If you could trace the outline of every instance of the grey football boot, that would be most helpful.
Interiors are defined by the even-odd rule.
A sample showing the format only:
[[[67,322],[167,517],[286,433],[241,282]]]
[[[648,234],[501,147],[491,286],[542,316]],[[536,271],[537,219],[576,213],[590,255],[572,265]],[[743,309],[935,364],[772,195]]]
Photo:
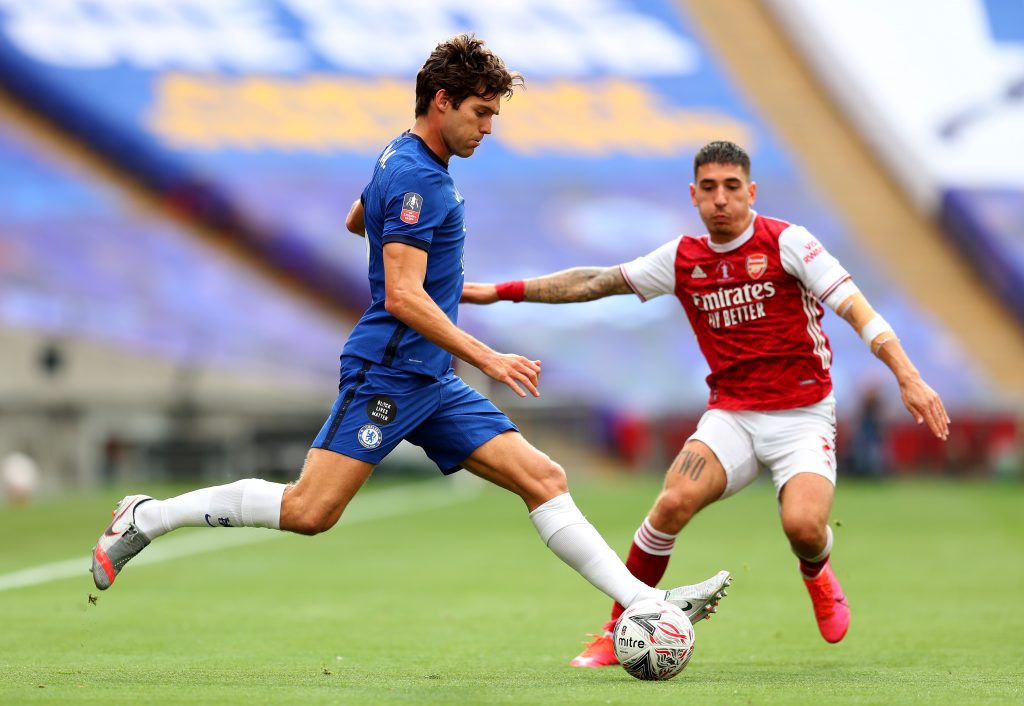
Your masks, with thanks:
[[[697,584],[675,588],[666,592],[665,600],[681,608],[693,624],[710,617],[711,614],[717,612],[718,602],[727,595],[726,588],[733,582],[730,572],[723,570],[706,580]]]
[[[134,522],[134,510],[140,503],[153,499],[146,495],[130,495],[122,499],[113,512],[113,520],[100,537],[93,550],[92,559],[92,571],[95,584],[99,590],[105,590],[113,583],[116,577],[125,564],[143,550],[152,541],[137,528]]]

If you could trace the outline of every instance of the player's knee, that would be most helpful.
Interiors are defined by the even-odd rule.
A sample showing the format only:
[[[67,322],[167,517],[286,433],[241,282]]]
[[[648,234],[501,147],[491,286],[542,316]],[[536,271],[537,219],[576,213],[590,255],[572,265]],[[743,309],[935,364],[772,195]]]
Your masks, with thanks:
[[[331,529],[337,521],[338,517],[326,512],[308,512],[296,518],[295,518],[291,524],[290,530],[299,534],[310,536],[316,535]]]
[[[531,474],[530,482],[523,495],[525,500],[541,503],[568,492],[568,485],[564,469],[545,454],[537,463]]]
[[[816,518],[804,516],[783,517],[783,529],[792,546],[799,550],[810,551],[824,545],[826,541],[826,523]]]
[[[673,533],[679,532],[699,510],[701,506],[699,499],[690,495],[682,493],[675,489],[666,489],[661,492],[651,513],[651,522],[662,531]]]
[[[311,536],[327,531],[335,525],[340,517],[341,512],[335,509],[310,503],[304,502],[298,497],[289,498],[286,495],[286,502],[283,502],[280,523],[281,529],[304,535]]]

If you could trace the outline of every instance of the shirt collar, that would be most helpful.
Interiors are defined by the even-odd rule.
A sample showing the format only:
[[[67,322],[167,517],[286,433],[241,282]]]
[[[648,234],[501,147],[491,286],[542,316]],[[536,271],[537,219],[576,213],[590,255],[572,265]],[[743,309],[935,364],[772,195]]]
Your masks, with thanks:
[[[448,165],[432,150],[430,148],[421,137],[406,130],[406,135],[416,140],[422,147],[425,152],[435,161],[447,171]]]

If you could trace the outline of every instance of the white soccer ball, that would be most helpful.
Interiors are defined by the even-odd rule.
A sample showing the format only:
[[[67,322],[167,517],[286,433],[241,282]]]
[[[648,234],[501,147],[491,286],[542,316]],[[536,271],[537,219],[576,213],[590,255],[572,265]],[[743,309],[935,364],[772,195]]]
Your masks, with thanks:
[[[650,599],[634,603],[619,618],[614,627],[613,636],[614,652],[624,669],[635,678],[645,680],[668,680],[679,674],[687,665],[693,653],[695,638],[692,624],[683,611],[676,606],[663,600]]]

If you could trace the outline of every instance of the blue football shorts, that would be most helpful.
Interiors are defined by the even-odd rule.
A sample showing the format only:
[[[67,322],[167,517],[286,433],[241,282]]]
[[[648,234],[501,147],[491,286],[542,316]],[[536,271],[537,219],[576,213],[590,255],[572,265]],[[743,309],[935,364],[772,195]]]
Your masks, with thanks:
[[[397,370],[355,357],[347,356],[341,358],[341,375],[338,395],[330,414],[313,443],[314,448],[326,449],[376,465],[404,439],[422,448],[445,475],[460,470],[462,462],[482,445],[499,434],[511,430],[518,431],[518,427],[489,400],[458,377],[451,369],[440,379]]]

